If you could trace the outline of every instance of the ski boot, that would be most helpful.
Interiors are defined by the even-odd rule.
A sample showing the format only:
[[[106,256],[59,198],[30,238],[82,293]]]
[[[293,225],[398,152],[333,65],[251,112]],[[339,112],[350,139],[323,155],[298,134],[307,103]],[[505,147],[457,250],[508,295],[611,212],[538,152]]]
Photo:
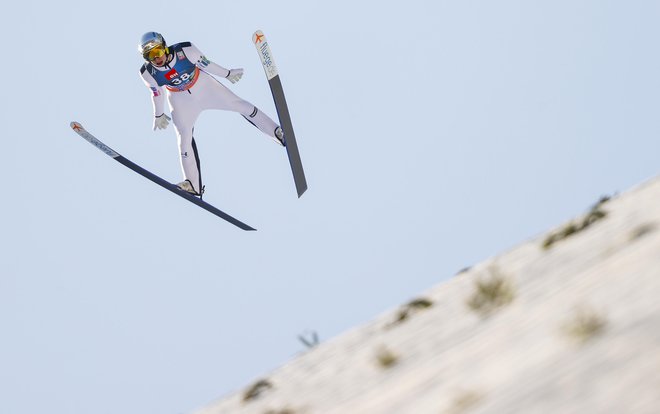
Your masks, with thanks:
[[[285,142],[284,135],[282,128],[278,126],[274,131],[276,140],[280,145],[285,146]]]
[[[193,195],[201,198],[203,193],[204,193],[204,188],[203,186],[201,192],[197,192],[190,181],[191,180],[185,180],[177,184],[177,187],[181,190]]]

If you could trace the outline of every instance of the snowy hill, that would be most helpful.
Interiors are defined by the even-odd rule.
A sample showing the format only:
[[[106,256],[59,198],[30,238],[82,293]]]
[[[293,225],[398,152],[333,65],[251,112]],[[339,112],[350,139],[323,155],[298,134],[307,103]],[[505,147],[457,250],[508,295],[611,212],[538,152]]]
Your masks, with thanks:
[[[608,200],[601,200],[585,214],[496,257],[487,260],[420,295],[416,299],[338,337],[317,346],[241,390],[199,410],[195,414],[246,413],[272,414],[345,413],[660,413],[660,179],[656,179]]]

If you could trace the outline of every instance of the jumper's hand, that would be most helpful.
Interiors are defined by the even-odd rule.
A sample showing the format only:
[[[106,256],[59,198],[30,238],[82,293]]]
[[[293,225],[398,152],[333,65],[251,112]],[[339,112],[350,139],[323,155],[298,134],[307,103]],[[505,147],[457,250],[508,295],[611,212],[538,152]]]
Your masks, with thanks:
[[[154,132],[157,128],[159,129],[163,129],[167,128],[168,125],[171,118],[165,114],[161,114],[161,115],[154,117],[153,128]]]
[[[236,68],[238,69],[233,69],[229,70],[229,74],[228,72],[227,78],[231,83],[235,83],[239,81],[242,78],[243,74],[243,69],[241,68]]]

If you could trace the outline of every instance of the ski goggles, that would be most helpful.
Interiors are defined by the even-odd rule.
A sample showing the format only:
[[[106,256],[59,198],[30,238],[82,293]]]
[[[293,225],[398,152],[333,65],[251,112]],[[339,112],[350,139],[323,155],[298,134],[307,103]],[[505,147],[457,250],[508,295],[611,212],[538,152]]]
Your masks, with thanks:
[[[150,61],[152,61],[165,55],[166,51],[164,47],[160,46],[156,46],[148,52],[146,58]]]

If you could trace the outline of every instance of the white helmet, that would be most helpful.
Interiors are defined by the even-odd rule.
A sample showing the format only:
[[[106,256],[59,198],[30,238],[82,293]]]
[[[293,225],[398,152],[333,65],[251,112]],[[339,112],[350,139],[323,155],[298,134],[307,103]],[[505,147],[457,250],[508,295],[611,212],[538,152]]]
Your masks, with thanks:
[[[166,54],[169,53],[165,40],[162,35],[156,32],[146,32],[141,38],[140,42],[138,46],[138,50],[141,54],[145,60],[149,61],[149,52],[156,48],[160,48],[164,49]]]

